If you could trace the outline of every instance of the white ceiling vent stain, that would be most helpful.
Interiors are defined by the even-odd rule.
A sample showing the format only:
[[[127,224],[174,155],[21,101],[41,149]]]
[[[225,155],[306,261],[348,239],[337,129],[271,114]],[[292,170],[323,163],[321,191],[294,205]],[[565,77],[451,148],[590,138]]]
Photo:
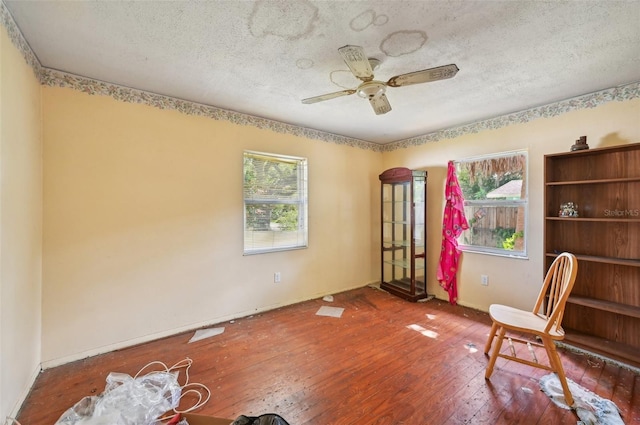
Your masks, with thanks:
[[[352,19],[350,23],[350,26],[353,31],[360,32],[366,29],[372,25],[377,26],[381,26],[387,23],[389,20],[388,16],[383,14],[379,15],[373,10],[369,9]]]
[[[301,58],[296,61],[296,66],[300,69],[308,69],[313,67],[314,65],[314,61],[310,59],[306,58]]]
[[[330,73],[330,79],[332,83],[341,88],[346,89],[352,89],[354,86],[359,84],[358,81],[349,70],[335,70]]]
[[[296,1],[279,2],[275,1],[264,1],[256,2],[249,21],[249,31],[255,37],[264,37],[271,35],[292,41],[302,39],[311,35],[313,28],[313,24],[318,18],[318,8],[306,0],[300,0]]]
[[[384,39],[380,45],[380,50],[386,54],[387,56],[396,57],[412,53],[420,49],[426,42],[428,38],[426,33],[423,31],[413,30],[397,31],[389,35]]]

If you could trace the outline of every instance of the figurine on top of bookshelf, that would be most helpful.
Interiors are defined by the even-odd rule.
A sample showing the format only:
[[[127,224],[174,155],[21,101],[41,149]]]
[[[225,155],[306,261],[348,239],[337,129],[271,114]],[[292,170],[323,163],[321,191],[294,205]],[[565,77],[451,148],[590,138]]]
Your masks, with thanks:
[[[578,217],[578,205],[573,203],[574,202],[565,202],[567,203],[562,203],[560,207],[559,214],[560,217]]]
[[[585,150],[590,148],[589,147],[586,140],[588,136],[582,136],[578,139],[577,139],[575,144],[571,146],[571,151]]]

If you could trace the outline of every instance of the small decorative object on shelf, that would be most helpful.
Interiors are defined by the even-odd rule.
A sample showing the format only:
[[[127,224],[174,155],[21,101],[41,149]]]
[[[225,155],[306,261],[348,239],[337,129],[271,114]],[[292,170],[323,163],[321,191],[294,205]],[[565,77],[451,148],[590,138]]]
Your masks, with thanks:
[[[559,214],[560,217],[577,217],[579,216],[578,211],[578,205],[573,203],[574,202],[565,202],[567,203],[562,203],[560,207]]]
[[[571,151],[573,151],[589,149],[589,147],[586,141],[587,137],[588,136],[582,136],[578,139],[577,139],[575,144],[571,146]]]

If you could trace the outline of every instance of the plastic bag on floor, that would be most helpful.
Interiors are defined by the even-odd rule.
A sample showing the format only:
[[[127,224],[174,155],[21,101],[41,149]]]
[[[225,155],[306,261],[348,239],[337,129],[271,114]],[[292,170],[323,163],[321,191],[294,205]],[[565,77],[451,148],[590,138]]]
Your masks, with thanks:
[[[85,397],[62,415],[55,425],[154,425],[164,413],[177,407],[180,400],[181,388],[177,379],[177,373],[163,372],[155,372],[142,376],[134,377],[121,373],[111,373],[107,376],[105,391],[99,396]]]

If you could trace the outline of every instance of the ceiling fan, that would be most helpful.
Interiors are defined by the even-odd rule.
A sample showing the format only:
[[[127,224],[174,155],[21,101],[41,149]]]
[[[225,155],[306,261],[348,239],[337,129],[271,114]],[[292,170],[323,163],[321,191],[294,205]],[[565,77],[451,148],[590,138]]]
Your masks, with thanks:
[[[460,69],[454,64],[446,65],[394,76],[386,82],[374,80],[373,68],[380,62],[376,59],[367,58],[362,47],[353,45],[347,45],[337,49],[345,62],[355,77],[363,81],[357,88],[345,90],[308,98],[302,100],[302,104],[310,104],[356,93],[363,98],[367,98],[378,116],[390,112],[391,108],[385,93],[387,87],[398,87],[447,79],[454,77]]]

